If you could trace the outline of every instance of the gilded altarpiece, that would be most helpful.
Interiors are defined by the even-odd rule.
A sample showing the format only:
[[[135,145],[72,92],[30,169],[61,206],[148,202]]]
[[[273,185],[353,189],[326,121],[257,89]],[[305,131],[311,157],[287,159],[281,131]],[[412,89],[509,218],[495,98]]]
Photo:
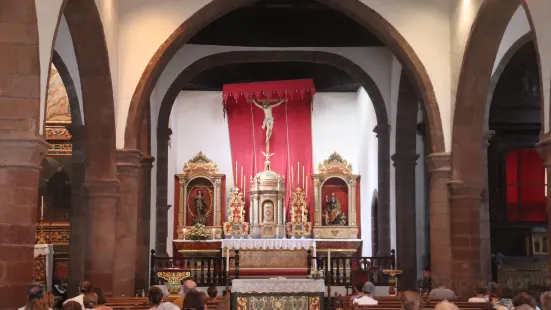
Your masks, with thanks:
[[[189,232],[191,227],[198,223],[207,226],[209,231],[214,230],[214,238],[219,239],[222,235],[222,218],[224,214],[223,210],[225,179],[225,175],[218,173],[218,166],[200,151],[199,153],[186,163],[183,169],[183,173],[176,175],[178,188],[176,215],[177,222],[175,226],[176,230],[174,234],[177,239],[185,239],[189,240]]]
[[[314,187],[314,238],[319,239],[358,239],[359,228],[357,222],[359,216],[359,212],[356,207],[358,191],[357,182],[360,176],[352,174],[352,165],[342,158],[342,156],[335,152],[326,160],[318,165],[318,173],[313,175]]]

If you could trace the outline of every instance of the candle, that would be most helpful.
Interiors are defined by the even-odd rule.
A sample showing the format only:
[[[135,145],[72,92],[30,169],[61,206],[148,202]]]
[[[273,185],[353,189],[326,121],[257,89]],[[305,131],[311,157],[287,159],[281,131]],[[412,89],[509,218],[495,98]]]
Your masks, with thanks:
[[[297,187],[301,186],[300,185],[300,162],[297,162]]]
[[[244,182],[243,185],[243,190],[244,200],[246,200],[246,182]],[[245,175],[245,179],[246,181],[246,177]]]
[[[226,270],[229,274],[230,268],[229,263],[230,257],[229,248],[227,248],[226,263]]]
[[[295,168],[291,167],[291,188],[293,187],[294,177],[294,169]]]
[[[238,177],[238,163],[237,160],[235,164],[235,168],[234,183],[235,187],[238,187],[237,179]]]
[[[244,184],[243,180],[244,182],[243,177],[243,166],[241,166],[241,187],[243,190],[243,182]]]
[[[184,228],[183,231],[183,240],[186,240],[186,228]]]
[[[304,189],[305,187],[305,183],[306,179],[305,174],[305,168],[303,165],[302,169],[303,167],[303,181],[302,188]]]
[[[41,219],[43,219],[44,215],[44,196],[41,196]]]
[[[212,238],[214,241],[215,237],[215,228],[212,228]]]

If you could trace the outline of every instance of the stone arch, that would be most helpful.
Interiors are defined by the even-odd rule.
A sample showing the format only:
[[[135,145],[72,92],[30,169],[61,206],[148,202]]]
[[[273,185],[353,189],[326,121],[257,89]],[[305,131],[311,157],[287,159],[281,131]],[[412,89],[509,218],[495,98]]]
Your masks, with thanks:
[[[379,140],[378,155],[379,160],[378,179],[380,215],[379,222],[379,249],[390,254],[390,211],[390,188],[390,167],[388,118],[385,103],[381,94],[375,83],[367,73],[350,60],[342,56],[325,52],[303,51],[234,51],[211,55],[200,59],[183,70],[170,86],[161,103],[157,127],[157,219],[156,252],[161,253],[166,253],[167,228],[167,188],[168,174],[167,170],[168,160],[168,142],[170,131],[168,124],[172,107],[177,96],[183,87],[189,83],[191,79],[204,70],[222,65],[240,63],[271,62],[289,61],[298,62],[307,62],[331,65],[345,71],[355,79],[365,88],[373,103],[378,123],[376,131]]]
[[[485,0],[481,6],[473,24],[464,54],[457,90],[453,123],[451,165],[451,180],[448,184],[450,205],[452,266],[456,266],[453,273],[453,283],[455,291],[460,295],[470,294],[473,284],[477,279],[489,279],[490,247],[489,218],[481,207],[486,184],[485,149],[483,152],[487,101],[491,83],[492,70],[501,41],[511,17],[521,4],[521,0]]]
[[[426,70],[412,48],[396,29],[378,13],[358,0],[342,1],[316,0],[348,16],[363,26],[378,37],[393,53],[401,62],[405,71],[416,87],[417,98],[422,98],[427,116],[431,148],[432,152],[445,152],[445,147],[440,114],[433,87]],[[211,2],[203,7],[178,27],[159,48],[152,58],[141,77],[131,100],[129,110],[125,132],[125,148],[136,149],[139,127],[149,101],[151,93],[162,72],[176,52],[191,38],[203,28],[218,18],[233,10],[259,0],[235,0],[233,1],[217,1]]]

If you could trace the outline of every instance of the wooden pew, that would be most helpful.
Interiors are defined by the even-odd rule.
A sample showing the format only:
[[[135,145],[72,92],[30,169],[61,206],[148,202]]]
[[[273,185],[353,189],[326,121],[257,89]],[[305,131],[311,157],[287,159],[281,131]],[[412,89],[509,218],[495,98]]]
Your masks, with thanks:
[[[114,310],[146,310],[151,308],[147,297],[119,297],[115,298],[108,298],[106,305],[110,307]],[[210,310],[229,310],[231,302],[229,295],[219,298],[207,302],[207,308]],[[176,297],[165,297],[162,302],[172,302]]]

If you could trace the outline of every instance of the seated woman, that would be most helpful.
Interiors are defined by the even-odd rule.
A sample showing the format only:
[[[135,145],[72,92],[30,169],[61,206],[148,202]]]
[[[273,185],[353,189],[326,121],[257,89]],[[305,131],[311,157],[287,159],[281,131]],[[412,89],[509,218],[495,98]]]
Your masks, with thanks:
[[[423,306],[423,305],[421,297],[417,292],[410,291],[406,291],[401,294],[401,301],[402,309],[405,310],[418,310],[424,307]]]

